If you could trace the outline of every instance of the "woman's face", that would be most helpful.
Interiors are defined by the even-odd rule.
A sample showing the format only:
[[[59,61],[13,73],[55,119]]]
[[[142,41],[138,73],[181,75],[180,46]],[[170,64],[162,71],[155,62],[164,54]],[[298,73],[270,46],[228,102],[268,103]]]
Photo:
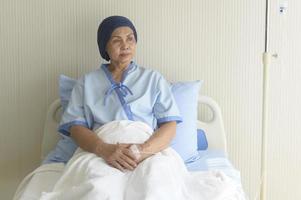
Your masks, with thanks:
[[[134,34],[131,28],[127,27],[120,27],[115,29],[111,35],[111,37],[107,44],[106,49],[111,61],[120,64],[125,64],[130,63],[135,54],[136,48],[136,42]]]

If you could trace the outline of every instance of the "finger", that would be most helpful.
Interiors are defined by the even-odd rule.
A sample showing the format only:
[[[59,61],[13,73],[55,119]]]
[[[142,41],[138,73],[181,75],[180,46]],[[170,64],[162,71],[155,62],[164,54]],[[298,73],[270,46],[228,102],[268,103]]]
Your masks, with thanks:
[[[122,147],[127,148],[131,145],[133,144],[127,143],[118,143],[118,145],[120,145]]]
[[[124,154],[122,154],[121,157],[121,159],[128,163],[130,165],[132,165],[130,166],[134,168],[133,169],[137,167],[137,165],[136,161],[135,161],[126,155]]]
[[[113,167],[117,168],[118,169],[123,172],[124,172],[124,168],[117,162],[119,161],[113,161],[112,163]]]
[[[128,147],[133,144],[119,144],[119,148],[116,149],[116,151],[119,155],[123,155],[122,154],[127,156],[132,162],[131,163],[135,162],[136,158],[135,154],[128,148]],[[126,160],[128,160],[127,158]]]
[[[123,153],[133,161],[136,161],[136,157],[134,153],[129,149],[124,149]]]
[[[120,165],[124,168],[130,170],[134,170],[134,167],[132,166],[127,162],[121,158],[120,158],[117,160]]]

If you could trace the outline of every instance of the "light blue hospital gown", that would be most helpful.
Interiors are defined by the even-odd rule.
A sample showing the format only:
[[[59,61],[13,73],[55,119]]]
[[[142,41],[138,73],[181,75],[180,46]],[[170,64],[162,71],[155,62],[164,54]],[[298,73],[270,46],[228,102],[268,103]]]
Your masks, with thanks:
[[[171,121],[175,121],[178,123],[182,121],[175,101],[170,89],[170,85],[161,74],[153,70],[144,68],[137,65],[133,61],[124,72],[120,83],[116,83],[112,78],[111,73],[108,69],[108,64],[104,64],[96,70],[85,75],[79,79],[73,89],[70,101],[62,117],[58,131],[65,135],[70,135],[69,130],[72,125],[81,125],[93,130],[109,122],[116,120],[126,120],[141,121],[147,124],[155,130],[159,124]]]
[[[66,163],[70,159],[77,147],[70,135],[69,130],[72,125],[81,125],[93,130],[113,120],[128,120],[141,121],[146,123],[155,130],[160,123],[171,121],[181,122],[181,118],[173,96],[171,92],[169,83],[163,78],[161,74],[153,70],[142,68],[132,62],[125,71],[122,78],[121,84],[114,82],[106,64],[104,64],[98,69],[85,75],[78,80],[72,91],[71,98],[65,112],[63,113],[59,128],[59,132],[61,132],[63,137],[59,140],[55,148],[47,155],[42,164],[57,162],[62,162]]]
[[[79,79],[74,87],[68,106],[63,114],[59,129],[63,136],[56,145],[56,148],[51,151],[44,160],[43,164],[55,162],[62,162],[66,163],[70,159],[77,147],[77,146],[70,136],[69,130],[72,125],[81,125],[93,130],[113,120],[130,120],[141,121],[146,123],[155,130],[160,123],[171,121],[181,122],[181,118],[173,96],[171,92],[169,83],[158,72],[140,67],[132,62],[125,71],[120,85],[114,82],[110,73],[107,68],[108,64],[104,64],[98,69],[85,75]]]

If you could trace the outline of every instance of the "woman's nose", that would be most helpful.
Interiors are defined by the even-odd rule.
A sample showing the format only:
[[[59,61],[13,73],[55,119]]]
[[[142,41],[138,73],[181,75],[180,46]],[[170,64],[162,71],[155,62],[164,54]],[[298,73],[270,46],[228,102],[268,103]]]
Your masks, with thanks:
[[[122,41],[122,43],[121,48],[124,49],[128,49],[129,47],[129,43],[128,45],[127,41]]]

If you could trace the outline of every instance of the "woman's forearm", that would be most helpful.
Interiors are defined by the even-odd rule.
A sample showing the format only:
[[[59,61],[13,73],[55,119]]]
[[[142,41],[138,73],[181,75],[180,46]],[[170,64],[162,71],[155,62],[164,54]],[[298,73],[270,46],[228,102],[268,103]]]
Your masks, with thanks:
[[[104,146],[104,143],[94,132],[87,128],[82,126],[76,125],[70,128],[71,137],[72,137],[80,148],[91,153],[95,153],[97,155],[101,155],[101,151],[100,147]]]
[[[96,154],[97,156],[101,157],[110,165],[122,171],[125,169],[132,170],[138,165],[135,161],[135,157],[132,152],[128,148],[129,144],[125,145],[126,144],[109,144],[104,142],[92,131],[84,127],[80,126],[73,126],[70,128],[71,136],[75,141],[78,145],[81,148],[85,151]]]
[[[149,139],[141,145],[141,151],[147,154],[153,154],[158,152],[168,147],[169,146],[171,141],[175,135],[176,131],[176,122],[172,121],[173,122],[168,122],[161,125]]]

